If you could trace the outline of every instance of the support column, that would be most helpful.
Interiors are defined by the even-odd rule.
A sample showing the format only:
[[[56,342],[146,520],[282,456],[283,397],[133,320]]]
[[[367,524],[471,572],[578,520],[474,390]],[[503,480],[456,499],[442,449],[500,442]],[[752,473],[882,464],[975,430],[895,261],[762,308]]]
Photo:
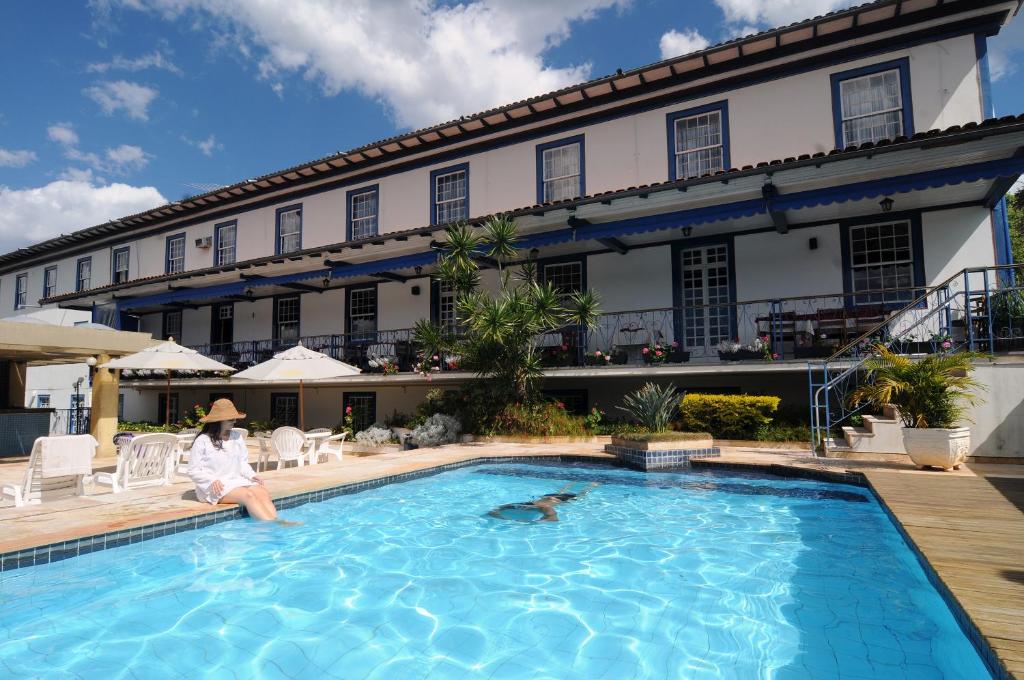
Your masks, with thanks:
[[[97,456],[116,457],[116,448],[113,442],[113,438],[117,431],[119,392],[119,370],[98,368],[94,370],[92,385],[92,397],[90,421],[90,432],[96,439],[99,444]],[[111,356],[100,353],[97,357],[97,364],[101,365],[111,360]]]
[[[13,361],[8,361],[8,374],[9,376],[7,394],[7,403],[10,408],[22,408],[26,406],[26,398],[27,362]]]

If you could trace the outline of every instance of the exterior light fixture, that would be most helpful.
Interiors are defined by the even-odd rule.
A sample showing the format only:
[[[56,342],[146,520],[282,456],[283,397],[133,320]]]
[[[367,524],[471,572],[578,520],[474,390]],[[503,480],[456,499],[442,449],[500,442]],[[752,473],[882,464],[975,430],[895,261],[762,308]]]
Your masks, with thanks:
[[[97,359],[95,357],[89,356],[91,357],[86,358],[85,362],[90,368],[95,367],[97,363]]]
[[[420,276],[422,273],[422,266],[418,265],[414,267],[414,271],[417,276]]]
[[[891,212],[894,205],[894,200],[886,195],[879,203],[881,210],[886,213]]]
[[[536,260],[539,256],[539,249],[536,248],[532,248],[529,252],[530,259],[532,260]]]
[[[323,282],[323,287],[325,288],[329,287],[331,281],[331,277],[326,275],[323,279],[322,284]]]
[[[687,226],[682,228],[682,234],[684,238],[689,238],[692,234],[692,227]]]

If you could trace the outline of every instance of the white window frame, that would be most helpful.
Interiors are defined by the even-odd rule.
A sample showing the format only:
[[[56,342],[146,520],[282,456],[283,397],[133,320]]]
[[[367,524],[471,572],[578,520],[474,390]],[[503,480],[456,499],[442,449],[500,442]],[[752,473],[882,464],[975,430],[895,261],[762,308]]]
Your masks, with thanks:
[[[171,274],[182,273],[185,269],[185,246],[186,238],[184,234],[180,234],[167,238],[167,246],[165,268],[165,274]],[[175,252],[180,246],[180,253]]]
[[[27,307],[27,293],[28,273],[17,274],[15,281],[15,300],[14,309],[17,310],[23,309]]]
[[[579,197],[582,192],[582,146],[580,142],[576,141],[565,144],[543,149],[541,155],[543,202],[553,202],[571,199]],[[556,176],[548,176],[549,162],[552,167],[555,166],[553,160],[556,153],[562,153],[571,148],[575,148],[576,162],[576,174],[567,174]],[[556,187],[569,187],[574,187],[566,193],[564,188],[559,194],[554,191]],[[574,184],[566,181],[566,180],[574,180]]]
[[[181,334],[183,322],[183,313],[181,310],[165,311],[163,323],[163,333],[165,341],[173,336],[179,343],[181,340]],[[177,318],[177,329],[173,328],[167,321],[172,318]]]
[[[43,293],[43,298],[46,299],[56,294],[58,269],[56,266],[44,268]]]
[[[847,123],[858,120],[898,112],[897,120],[899,127],[899,131],[895,136],[901,136],[905,133],[904,116],[903,82],[900,68],[895,67],[844,79],[839,81],[839,90],[840,124],[844,148],[854,144],[858,145],[868,142],[875,142],[883,138],[892,138],[888,135],[874,139],[851,141],[847,134]],[[899,106],[853,115],[847,115],[844,104],[845,104],[844,89],[853,84],[879,77],[883,78],[889,74],[895,74],[897,88],[896,97]]]
[[[350,236],[352,240],[378,235],[378,224],[379,202],[377,189],[369,189],[351,194],[349,207],[350,213]],[[361,204],[372,203],[372,212],[363,215],[357,216],[357,204]]]
[[[277,235],[278,239],[277,248],[277,254],[285,254],[301,250],[302,230],[302,207],[297,207],[284,210],[277,214]],[[297,215],[294,230],[290,231],[286,233],[284,229],[285,225],[285,217],[289,215]],[[295,243],[293,248],[286,248],[287,239],[294,239]]]
[[[469,190],[468,171],[464,167],[455,170],[434,176],[433,188],[434,196],[434,204],[436,224],[441,225],[453,223],[463,220],[468,219],[468,202]],[[445,179],[462,175],[463,194],[457,197],[441,199],[439,192],[440,183]],[[454,214],[457,210],[458,214]]]
[[[349,331],[352,336],[364,339],[368,336],[376,334],[379,323],[379,306],[378,291],[375,286],[349,288],[347,299],[347,307],[349,323]],[[367,293],[372,293],[374,303],[372,312],[353,312],[356,306],[353,302],[353,298],[358,294]],[[357,322],[369,321],[372,320],[372,328],[356,328]]]
[[[914,231],[913,224],[908,220],[893,220],[867,224],[857,225],[849,227],[848,234],[850,253],[849,269],[850,291],[855,304],[877,304],[878,300],[872,299],[880,296],[883,303],[894,302],[908,302],[907,295],[895,292],[885,293],[879,291],[886,290],[884,286],[880,289],[874,288],[858,289],[856,273],[859,270],[890,268],[901,266],[908,266],[910,271],[911,288],[914,284],[916,259],[919,254],[915,252],[914,243]],[[855,237],[856,233],[867,229],[884,227],[886,226],[899,226],[905,228],[909,258],[895,259],[889,261],[865,262],[861,264],[855,263],[858,253],[855,245],[856,241]],[[873,252],[882,253],[883,249],[864,250],[865,255]],[[894,240],[898,235],[893,234]]]
[[[276,340],[290,341],[299,339],[301,326],[301,299],[298,295],[275,298],[274,302],[275,308],[275,314],[274,318],[275,324],[274,332]],[[287,302],[292,302],[293,300],[295,307],[295,319],[283,322],[281,316],[281,304]],[[284,328],[294,328],[294,336],[289,335],[287,338],[280,330]]]
[[[216,265],[221,266],[235,263],[237,255],[237,223],[232,224],[230,223],[219,226],[215,228],[216,234],[215,253],[216,251]],[[225,241],[224,236],[229,231],[231,235],[231,241],[229,245],[225,245]],[[225,253],[230,253],[230,258],[226,257]]]
[[[714,173],[725,169],[725,138],[724,127],[726,123],[722,109],[715,109],[690,115],[683,116],[673,119],[673,145],[676,180],[692,178]],[[680,132],[685,130],[686,121],[698,120],[702,118],[718,118],[718,143],[688,148],[680,148],[681,143],[687,138]],[[713,167],[710,163],[706,172],[688,173],[682,165],[688,155],[716,149],[720,150],[718,167]]]
[[[92,256],[79,259],[76,263],[76,292],[88,290],[91,285]],[[85,270],[86,275],[83,278],[83,270]]]
[[[130,267],[130,248],[119,249],[115,248],[112,255],[114,260],[113,265],[113,283],[120,283],[129,281]],[[123,269],[118,266],[118,260],[123,255]],[[123,271],[125,277],[122,279],[118,277],[118,273]]]
[[[584,273],[583,262],[576,260],[571,261],[557,262],[546,264],[542,264],[542,281],[545,283],[551,283],[551,275],[565,277],[565,271],[575,269],[575,272],[567,275],[569,276],[578,276],[578,286],[573,291],[563,286],[553,286],[559,297],[564,299],[569,297],[573,292],[582,292],[585,288]],[[556,274],[555,270],[560,270]]]

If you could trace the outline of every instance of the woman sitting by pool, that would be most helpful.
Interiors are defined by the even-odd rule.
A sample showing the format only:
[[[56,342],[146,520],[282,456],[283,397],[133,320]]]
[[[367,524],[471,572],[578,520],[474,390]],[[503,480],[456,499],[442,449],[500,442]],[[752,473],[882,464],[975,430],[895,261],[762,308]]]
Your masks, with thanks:
[[[594,482],[578,492],[570,492],[569,489],[573,487],[573,483],[567,484],[554,494],[547,494],[529,502],[506,504],[492,510],[488,515],[500,519],[509,519],[522,522],[541,521],[555,522],[560,520],[554,506],[572,500],[581,498],[594,488],[600,484]]]
[[[245,507],[251,517],[261,520],[277,520],[276,508],[260,477],[256,475],[248,461],[248,452],[243,438],[232,429],[236,420],[245,418],[245,414],[238,411],[229,399],[223,398],[214,402],[208,415],[200,419],[204,426],[191,448],[187,473],[194,483],[199,500],[211,504],[237,504]]]

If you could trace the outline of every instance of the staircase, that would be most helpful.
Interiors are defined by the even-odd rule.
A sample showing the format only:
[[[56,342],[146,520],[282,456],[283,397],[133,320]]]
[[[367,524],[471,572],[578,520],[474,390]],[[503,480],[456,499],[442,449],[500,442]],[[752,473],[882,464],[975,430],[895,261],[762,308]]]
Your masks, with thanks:
[[[876,345],[882,345],[895,353],[912,355],[925,353],[968,351],[994,353],[1006,337],[1004,326],[1009,326],[1014,337],[1018,326],[1024,325],[1024,319],[1011,316],[1009,325],[1005,321],[1007,303],[1020,298],[1024,290],[1024,265],[1005,265],[993,267],[964,269],[938,285],[921,291],[916,298],[821,363],[808,365],[812,446],[819,456],[847,458],[870,457],[874,459],[889,457],[896,459],[905,456],[900,421],[891,406],[879,417],[862,414],[867,405],[852,407],[847,397],[867,379],[864,366]],[[885,297],[885,291],[864,296],[874,302]],[[850,420],[860,415],[863,425],[853,426]],[[856,296],[850,296],[849,304],[857,304]]]

